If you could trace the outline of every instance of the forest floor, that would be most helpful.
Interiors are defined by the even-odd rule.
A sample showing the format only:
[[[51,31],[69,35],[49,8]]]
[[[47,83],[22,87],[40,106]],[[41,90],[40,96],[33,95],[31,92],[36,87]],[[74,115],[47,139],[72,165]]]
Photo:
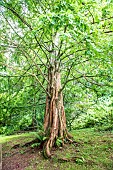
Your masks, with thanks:
[[[3,160],[2,167],[3,165],[3,170],[53,170],[112,170],[113,168],[113,132],[100,132],[96,131],[93,129],[83,129],[79,130],[73,130],[72,133],[76,142],[78,143],[78,145],[72,144],[68,144],[63,147],[57,148],[53,148],[52,153],[53,154],[52,159],[44,159],[42,155],[42,150],[38,148],[31,148],[30,146],[26,147],[20,147],[24,144],[34,139],[36,135],[36,133],[34,132],[17,135],[5,136],[0,136],[0,140],[2,144],[3,148],[2,151],[3,156]],[[73,158],[75,159],[70,159]],[[66,161],[69,160],[71,161]]]

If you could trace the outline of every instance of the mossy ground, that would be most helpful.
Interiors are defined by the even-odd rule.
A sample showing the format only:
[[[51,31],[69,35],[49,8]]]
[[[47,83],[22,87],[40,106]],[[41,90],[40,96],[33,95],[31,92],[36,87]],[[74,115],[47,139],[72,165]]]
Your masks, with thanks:
[[[73,130],[72,133],[76,142],[78,142],[78,145],[72,144],[67,144],[62,148],[63,147],[57,148],[53,148],[52,155],[53,153],[52,159],[44,159],[42,155],[42,150],[37,148],[23,147],[16,148],[12,148],[15,144],[19,144],[22,145],[27,142],[30,141],[36,137],[35,133],[30,133],[18,135],[10,136],[2,136],[0,137],[0,141],[2,141],[3,145],[3,170],[8,170],[8,168],[12,170],[17,170],[15,169],[22,170],[71,170],[109,170],[113,169],[113,132],[100,132],[96,131],[93,129],[82,129],[80,130]],[[64,158],[69,159],[72,157],[76,157],[75,161],[65,162],[67,161],[58,161],[63,159]]]

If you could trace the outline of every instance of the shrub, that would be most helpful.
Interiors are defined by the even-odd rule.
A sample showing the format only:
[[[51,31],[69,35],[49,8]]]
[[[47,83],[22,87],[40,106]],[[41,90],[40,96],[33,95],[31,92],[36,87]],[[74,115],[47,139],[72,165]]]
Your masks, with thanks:
[[[94,127],[99,130],[113,130],[113,115],[112,111],[108,111],[110,112],[105,112],[100,114],[98,113],[92,113],[91,115],[91,113],[80,116],[79,117],[78,119],[73,122],[73,128],[76,129],[85,128],[89,128]]]

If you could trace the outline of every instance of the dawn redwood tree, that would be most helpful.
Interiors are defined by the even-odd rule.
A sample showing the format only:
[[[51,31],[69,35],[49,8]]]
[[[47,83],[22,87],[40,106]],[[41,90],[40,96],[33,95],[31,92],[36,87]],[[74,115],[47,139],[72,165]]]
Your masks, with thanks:
[[[25,74],[34,76],[41,87],[42,87],[46,94],[46,105],[44,121],[44,128],[46,139],[44,146],[44,155],[47,157],[51,157],[51,149],[56,143],[57,139],[61,140],[62,146],[65,141],[72,141],[72,136],[68,133],[66,125],[66,120],[63,97],[63,90],[68,82],[73,81],[75,85],[78,83],[90,88],[95,89],[97,85],[100,87],[107,82],[105,81],[104,77],[108,76],[108,69],[112,68],[111,55],[112,51],[111,47],[112,35],[112,22],[113,16],[111,15],[113,3],[109,1],[101,1],[83,0],[85,1],[77,0],[52,0],[48,1],[42,0],[1,0],[2,21],[3,31],[1,32],[2,46],[2,54],[6,56],[8,60],[4,64],[2,61],[2,66],[4,66],[10,70],[10,74]],[[104,67],[105,61],[106,62],[105,69]],[[106,40],[106,43],[103,41]]]

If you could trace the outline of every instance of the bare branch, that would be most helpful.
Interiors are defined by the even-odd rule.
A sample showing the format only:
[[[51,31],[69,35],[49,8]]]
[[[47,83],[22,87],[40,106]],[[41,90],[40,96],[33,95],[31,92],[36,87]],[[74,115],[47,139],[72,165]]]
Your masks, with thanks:
[[[27,21],[18,14],[13,7],[5,6],[10,4],[5,4],[3,5],[2,3],[2,6],[9,10],[16,16],[18,17],[16,18],[19,18],[22,22],[23,23],[28,27],[29,27],[30,30],[33,30],[30,24],[28,23],[27,22]]]
[[[51,96],[45,88],[41,82],[35,74],[27,72],[29,73],[27,74],[34,76],[39,83],[40,85],[49,97],[51,97]]]
[[[29,23],[27,23],[27,21],[18,14],[13,7],[8,7],[10,6],[2,5],[9,10],[18,18],[23,22],[21,23],[24,23],[32,32],[33,29]],[[40,44],[35,34],[34,33],[34,37],[37,43],[47,58],[48,60],[48,57],[44,49],[43,50],[43,46],[45,49],[45,46]],[[7,3],[7,5],[8,5],[8,4]],[[47,49],[46,48],[46,50],[47,50]]]
[[[23,38],[23,37],[20,36],[15,30],[12,26],[4,15],[3,12],[2,14],[6,20],[7,22],[13,30],[22,41],[27,45],[27,44]],[[47,68],[47,65],[44,63],[39,55],[35,50],[31,49],[29,50],[31,50],[36,54],[34,55],[38,55],[37,56],[42,63],[43,63],[46,68]]]
[[[113,31],[109,30],[108,31],[104,31],[104,33],[113,33]]]
[[[96,23],[95,22],[94,17],[90,10],[88,8],[88,10],[91,15],[93,20],[92,24]]]
[[[75,80],[78,81],[79,79],[84,78],[89,82],[92,84],[98,85],[97,86],[109,86],[109,87],[113,87],[112,85],[108,85],[108,84],[100,84],[94,81],[91,81],[86,78],[97,78],[97,77],[103,77],[104,76],[108,77],[108,75],[99,75],[98,73],[97,75],[85,75],[85,74],[82,74],[81,76],[77,77],[73,76],[73,78],[70,79],[67,79],[67,81],[66,80],[61,90],[60,90],[60,93],[65,87],[68,82],[73,81]],[[80,83],[83,84],[86,87],[87,86],[82,83],[80,80]],[[90,87],[87,87],[87,88],[90,88]],[[92,88],[91,89],[92,89]]]
[[[113,19],[113,16],[112,16],[108,18],[104,18],[98,21],[101,22],[107,20]],[[99,22],[93,22],[90,24],[94,24]]]

